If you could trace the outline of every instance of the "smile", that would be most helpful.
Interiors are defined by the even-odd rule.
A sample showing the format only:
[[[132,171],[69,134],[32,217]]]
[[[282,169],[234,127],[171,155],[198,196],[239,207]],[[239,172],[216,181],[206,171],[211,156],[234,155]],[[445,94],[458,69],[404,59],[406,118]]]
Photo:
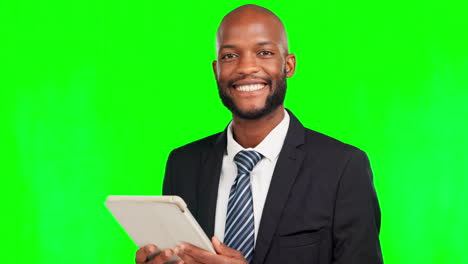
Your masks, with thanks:
[[[235,85],[234,88],[238,91],[242,91],[247,92],[259,90],[265,87],[267,85],[258,83],[257,84],[253,84],[239,85]]]

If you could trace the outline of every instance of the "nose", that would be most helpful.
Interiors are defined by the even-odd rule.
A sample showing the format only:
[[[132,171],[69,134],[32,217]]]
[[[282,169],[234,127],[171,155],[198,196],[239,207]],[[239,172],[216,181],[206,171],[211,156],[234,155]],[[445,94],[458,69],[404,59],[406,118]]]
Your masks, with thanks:
[[[241,57],[238,64],[237,71],[240,74],[248,75],[254,73],[259,72],[260,70],[260,68],[258,64],[257,63],[256,57],[252,55],[243,55],[245,56],[241,56]]]

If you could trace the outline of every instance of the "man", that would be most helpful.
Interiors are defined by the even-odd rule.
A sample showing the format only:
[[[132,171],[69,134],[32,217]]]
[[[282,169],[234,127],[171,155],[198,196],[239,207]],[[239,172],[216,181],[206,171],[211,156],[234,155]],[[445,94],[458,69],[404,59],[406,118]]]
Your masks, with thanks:
[[[146,259],[159,250],[156,245],[149,245],[137,250],[136,263],[164,264],[174,253],[181,258],[179,263],[342,263],[371,264],[383,262],[379,242],[380,212],[368,160],[365,153],[356,148],[316,132],[304,128],[291,112],[285,110],[283,104],[286,88],[286,79],[294,75],[296,64],[295,56],[289,53],[285,29],[279,18],[267,9],[253,5],[245,5],[234,10],[224,17],[217,32],[217,60],[212,63],[222,103],[232,112],[232,121],[223,132],[192,143],[175,150],[169,156],[164,183],[163,193],[167,195],[179,195],[186,201],[190,210],[212,241],[217,255],[184,243],[174,249],[166,249],[151,260]]]

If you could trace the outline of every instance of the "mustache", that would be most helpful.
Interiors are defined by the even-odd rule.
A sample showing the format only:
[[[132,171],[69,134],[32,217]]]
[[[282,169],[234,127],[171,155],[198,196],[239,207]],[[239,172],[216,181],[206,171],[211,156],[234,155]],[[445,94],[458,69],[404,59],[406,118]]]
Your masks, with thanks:
[[[244,75],[234,79],[228,80],[227,85],[227,87],[232,87],[234,82],[242,80],[247,78],[261,80],[265,81],[271,88],[272,84],[272,80],[269,78],[264,78],[253,75]]]

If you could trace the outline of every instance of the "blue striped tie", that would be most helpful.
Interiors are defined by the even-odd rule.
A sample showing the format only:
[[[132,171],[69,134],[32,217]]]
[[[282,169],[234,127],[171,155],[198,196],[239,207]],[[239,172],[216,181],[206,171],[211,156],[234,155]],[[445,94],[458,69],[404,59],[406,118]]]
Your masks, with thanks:
[[[233,157],[238,169],[238,173],[230,192],[228,204],[224,242],[228,246],[242,252],[246,260],[250,263],[253,257],[254,243],[254,225],[253,204],[250,180],[250,173],[256,164],[262,159],[262,155],[255,151],[252,150],[248,151],[241,151]]]

